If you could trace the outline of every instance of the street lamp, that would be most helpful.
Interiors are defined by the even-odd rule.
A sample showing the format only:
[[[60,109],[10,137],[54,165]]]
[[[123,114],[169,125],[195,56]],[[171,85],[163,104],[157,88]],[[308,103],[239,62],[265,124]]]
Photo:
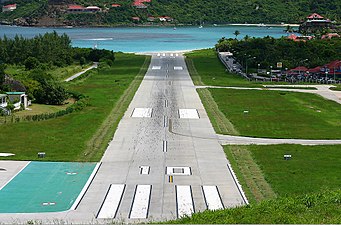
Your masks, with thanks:
[[[259,73],[260,68],[260,64],[258,62],[257,67],[258,65],[257,73]]]

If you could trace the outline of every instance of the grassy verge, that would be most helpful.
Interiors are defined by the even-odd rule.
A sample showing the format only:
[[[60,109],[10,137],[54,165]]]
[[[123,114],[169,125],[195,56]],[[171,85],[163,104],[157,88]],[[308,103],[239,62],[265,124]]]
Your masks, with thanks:
[[[54,119],[36,122],[25,122],[1,125],[0,146],[0,152],[11,152],[17,155],[5,159],[28,160],[37,159],[37,152],[46,152],[46,158],[43,160],[54,161],[98,161],[106,147],[108,141],[114,132],[121,116],[109,117],[113,120],[106,121],[108,117],[115,113],[122,115],[129,103],[131,98],[125,96],[133,96],[138,85],[134,79],[141,80],[141,76],[135,78],[142,66],[147,67],[146,57],[129,54],[116,54],[116,58],[113,67],[100,68],[92,72],[92,75],[85,78],[69,84],[69,89],[82,93],[90,98],[88,107],[78,112],[73,113]],[[94,145],[89,144],[99,131],[103,133]],[[113,112],[114,108],[119,110],[119,112]],[[136,88],[130,88],[131,84]],[[103,126],[109,127],[103,130]]]
[[[341,109],[339,104],[325,99],[319,96],[313,94],[303,93],[257,90],[241,90],[219,89],[209,89],[214,99],[222,113],[228,118],[241,135],[259,137],[284,138],[332,139],[339,139],[341,136]],[[248,110],[248,114],[243,112]]]
[[[267,181],[265,180],[263,172],[254,160],[251,152],[249,151],[247,146],[224,146],[224,150],[226,155],[229,160],[248,199],[250,203],[259,202],[262,200],[276,197],[276,195]]]
[[[185,217],[178,220],[164,222],[167,224],[185,224],[189,223],[196,224],[272,224],[339,224],[341,220],[341,190],[336,191],[327,191],[315,194],[311,194],[292,197],[285,197],[263,201],[259,203],[241,207],[216,211],[205,211],[201,213],[196,213],[189,217]]]
[[[324,189],[335,190],[340,188],[341,172],[341,156],[340,145],[320,146],[285,145],[273,145],[271,146],[248,146],[248,148],[256,162],[260,167],[263,172],[266,179],[277,194],[281,196],[300,194],[304,194],[312,192],[317,192]],[[283,159],[284,154],[292,154],[292,159],[287,161]]]
[[[229,134],[234,135],[238,135],[239,133],[238,132],[233,125],[221,111],[220,111],[209,90],[205,89],[197,89],[197,91],[202,101],[206,111],[214,128],[217,133]]]

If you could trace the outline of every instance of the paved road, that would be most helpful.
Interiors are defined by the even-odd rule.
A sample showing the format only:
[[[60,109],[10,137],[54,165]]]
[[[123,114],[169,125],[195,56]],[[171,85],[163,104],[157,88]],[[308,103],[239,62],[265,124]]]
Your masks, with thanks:
[[[98,62],[94,62],[93,65],[82,71],[78,73],[77,73],[70,77],[66,79],[65,78],[65,82],[68,82],[80,76],[90,70],[94,68],[97,68],[98,64]]]
[[[121,121],[114,137],[107,149],[101,161],[101,165],[93,181],[76,210],[58,213],[5,215],[0,215],[0,222],[12,221],[17,217],[16,221],[39,220],[62,221],[80,223],[111,221],[114,216],[114,222],[142,222],[152,220],[160,220],[173,219],[183,215],[211,208],[232,207],[238,205],[245,204],[246,201],[234,177],[224,153],[189,75],[182,55],[178,53],[168,53],[166,54],[154,54],[148,71],[127,111]],[[187,135],[179,135],[169,132],[169,125],[174,131]],[[180,114],[185,117],[200,117],[196,119],[179,118]],[[211,139],[199,139],[195,136],[205,136]],[[152,117],[131,117],[133,116],[147,116],[150,112]]]

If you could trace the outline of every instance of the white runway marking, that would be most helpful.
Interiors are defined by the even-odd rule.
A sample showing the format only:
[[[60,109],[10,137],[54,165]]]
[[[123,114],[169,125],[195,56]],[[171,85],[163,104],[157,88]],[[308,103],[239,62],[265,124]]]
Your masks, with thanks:
[[[176,66],[175,65],[174,70],[183,70],[183,67],[181,66]]]
[[[168,148],[167,144],[167,141],[163,141],[163,152],[167,152],[167,146]]]
[[[168,105],[168,100],[166,98],[165,102],[165,106],[167,109]]]
[[[179,109],[179,117],[183,119],[199,119],[199,115],[197,111],[197,109]]]
[[[224,208],[219,194],[218,188],[215,186],[202,186],[203,191],[206,204],[208,209],[211,210],[215,210],[222,209]]]
[[[147,117],[152,117],[152,108],[135,108],[132,114],[132,117],[140,117],[138,118]]]
[[[151,185],[137,185],[135,192],[135,194],[129,218],[136,219],[143,219],[148,217],[148,213],[151,191]]]
[[[152,70],[160,70],[161,68],[161,66],[152,66]]]
[[[180,218],[186,215],[190,216],[193,212],[194,214],[194,209],[192,196],[191,187],[187,185],[176,185],[176,194],[177,208],[177,212],[178,218]]]
[[[16,154],[10,153],[0,153],[0,157],[6,157],[15,155]]]
[[[140,174],[144,175],[148,175],[150,171],[150,167],[148,166],[140,166]]]
[[[167,127],[167,123],[168,119],[167,116],[164,116],[164,127]]]
[[[124,192],[125,186],[124,184],[111,184],[108,191],[105,199],[102,206],[101,207],[99,212],[97,218],[104,218],[102,219],[109,218],[113,218],[115,217]]]
[[[167,167],[166,170],[166,174],[169,175],[182,175],[186,176],[191,175],[191,168],[189,167]]]

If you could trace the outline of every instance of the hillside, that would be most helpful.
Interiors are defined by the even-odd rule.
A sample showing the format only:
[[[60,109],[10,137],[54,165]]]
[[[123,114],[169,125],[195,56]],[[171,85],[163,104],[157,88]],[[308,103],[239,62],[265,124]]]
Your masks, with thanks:
[[[244,23],[298,23],[310,13],[315,12],[323,15],[332,20],[336,20],[340,21],[341,9],[341,1],[337,0],[322,0],[318,1],[308,0],[253,0],[249,1],[237,0],[139,0],[135,0],[135,6],[132,0],[114,0],[111,2],[104,0],[73,0],[35,0],[10,0],[2,5],[17,3],[17,9],[12,12],[4,12],[0,13],[0,21],[22,25],[48,25],[96,25],[124,25],[136,23],[142,24],[151,23],[158,23],[161,21],[156,17],[163,16],[168,16],[175,19],[170,19],[168,23],[187,24],[198,24],[202,23],[209,24]],[[97,12],[72,12],[68,11],[68,5],[75,4],[85,7],[88,6],[98,6],[101,10]],[[132,17],[139,17],[138,19],[132,20]],[[112,4],[116,4],[113,8]]]

